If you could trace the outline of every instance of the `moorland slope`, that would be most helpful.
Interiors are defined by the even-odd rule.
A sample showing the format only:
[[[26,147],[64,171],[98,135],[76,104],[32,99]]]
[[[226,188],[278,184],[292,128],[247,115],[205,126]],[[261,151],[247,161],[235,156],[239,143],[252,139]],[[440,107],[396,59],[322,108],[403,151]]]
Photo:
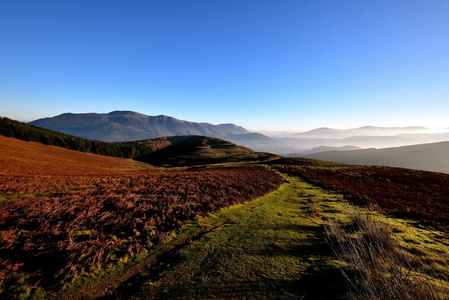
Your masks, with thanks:
[[[124,159],[85,153],[54,146],[49,146],[34,142],[28,142],[13,138],[5,137],[0,135],[0,175],[71,175],[114,174],[124,173],[125,170],[146,170],[150,167],[146,164],[129,159]]]

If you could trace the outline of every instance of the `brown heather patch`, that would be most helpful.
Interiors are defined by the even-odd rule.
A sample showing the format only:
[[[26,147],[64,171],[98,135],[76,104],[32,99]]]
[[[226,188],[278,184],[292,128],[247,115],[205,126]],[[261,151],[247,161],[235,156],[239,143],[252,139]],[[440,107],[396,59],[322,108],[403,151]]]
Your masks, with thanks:
[[[5,277],[13,271],[26,272],[34,283],[43,286],[51,286],[63,278],[69,278],[82,271],[91,271],[98,266],[116,262],[121,258],[135,255],[170,236],[183,222],[219,209],[256,198],[278,188],[284,180],[278,174],[263,167],[246,167],[242,168],[213,169],[178,172],[163,174],[96,176],[1,176],[1,194],[14,195],[17,197],[0,203],[0,276]]]
[[[372,166],[309,167],[289,166],[282,166],[281,170],[294,174],[300,175],[308,181],[341,194],[356,204],[372,206],[377,206],[383,210],[396,216],[418,220],[424,224],[432,226],[449,231],[449,175],[445,174],[397,168]]]

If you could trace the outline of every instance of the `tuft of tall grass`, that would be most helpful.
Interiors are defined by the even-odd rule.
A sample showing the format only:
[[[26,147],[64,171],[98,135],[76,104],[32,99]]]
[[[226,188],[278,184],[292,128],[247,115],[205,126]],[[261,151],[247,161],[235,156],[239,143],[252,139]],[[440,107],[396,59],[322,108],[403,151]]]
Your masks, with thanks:
[[[444,285],[446,282],[425,271],[423,261],[418,258],[410,258],[395,240],[391,226],[377,221],[368,213],[361,212],[353,209],[350,215],[350,224],[345,226],[339,224],[332,221],[326,226],[327,240],[339,260],[347,264],[341,270],[351,286],[348,298],[353,299],[396,300],[401,299],[418,300],[447,299],[447,289]]]

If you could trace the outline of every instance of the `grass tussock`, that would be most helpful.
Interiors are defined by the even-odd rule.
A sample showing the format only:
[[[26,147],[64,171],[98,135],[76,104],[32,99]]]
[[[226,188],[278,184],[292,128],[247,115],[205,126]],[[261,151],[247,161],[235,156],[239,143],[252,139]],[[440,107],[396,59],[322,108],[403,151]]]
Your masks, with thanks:
[[[411,256],[399,244],[395,239],[393,229],[390,225],[376,221],[369,213],[363,213],[354,209],[351,213],[349,225],[344,226],[332,221],[326,227],[327,239],[339,260],[347,264],[342,270],[343,274],[350,284],[349,299],[414,299],[446,299],[448,293],[447,282],[429,268],[424,258],[417,256]]]

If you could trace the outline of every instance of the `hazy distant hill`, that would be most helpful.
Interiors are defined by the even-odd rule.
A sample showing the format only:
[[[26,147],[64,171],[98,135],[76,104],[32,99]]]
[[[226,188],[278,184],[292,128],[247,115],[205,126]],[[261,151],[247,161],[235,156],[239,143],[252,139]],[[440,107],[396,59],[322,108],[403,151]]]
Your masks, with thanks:
[[[231,124],[226,124],[214,125],[207,123],[198,123],[180,120],[172,117],[162,115],[156,116],[150,116],[130,111],[114,111],[106,114],[92,113],[75,114],[71,113],[67,113],[53,117],[41,119],[30,122],[30,124],[85,138],[111,142],[114,141],[127,141],[138,140],[168,136],[185,135],[200,135],[228,139],[245,140],[259,139],[261,136],[255,136],[242,127]]]
[[[441,142],[437,143],[425,144],[418,145],[379,149],[370,149],[347,151],[335,151],[323,152],[309,155],[305,155],[305,157],[341,163],[368,165],[381,165],[416,169],[439,172],[449,173],[449,142]]]
[[[345,151],[356,150],[360,150],[361,148],[354,146],[352,146],[348,145],[350,146],[335,147],[321,146],[313,148],[309,150],[304,150],[298,153],[292,153],[287,155],[287,156],[292,157],[304,155],[309,155],[322,152],[337,151]]]
[[[449,132],[445,129],[431,129],[423,127],[383,127],[365,126],[363,127],[350,129],[318,128],[302,133],[286,133],[274,135],[273,141],[265,143],[256,144],[251,148],[258,151],[266,151],[283,155],[289,155],[311,154],[314,152],[323,152],[323,147],[340,148],[342,149],[330,149],[327,151],[340,150],[349,150],[345,148],[353,146],[365,149],[372,148],[381,148],[398,147],[430,143],[436,143],[445,141],[449,141]]]
[[[349,129],[336,129],[324,127],[311,130],[306,132],[293,134],[298,137],[311,138],[345,138],[353,136],[391,136],[400,134],[415,133],[420,133],[424,132],[429,129],[422,127],[385,127],[366,126],[357,128]]]

